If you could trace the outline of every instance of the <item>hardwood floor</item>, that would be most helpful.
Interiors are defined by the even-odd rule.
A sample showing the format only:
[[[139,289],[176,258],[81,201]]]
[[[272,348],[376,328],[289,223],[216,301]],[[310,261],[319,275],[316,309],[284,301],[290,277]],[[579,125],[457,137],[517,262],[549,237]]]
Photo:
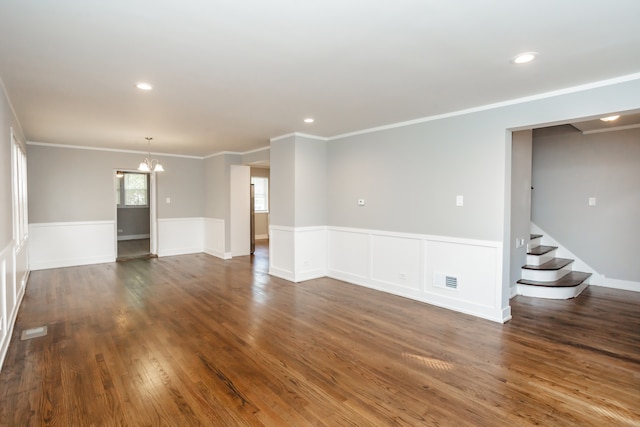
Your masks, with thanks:
[[[32,272],[0,379],[0,424],[13,426],[42,425],[85,426],[91,425],[332,426],[436,425],[441,426],[640,426],[640,294],[590,286],[577,300],[539,300],[517,296],[512,301],[514,320],[502,325],[327,278],[295,284],[267,275],[266,246],[258,244],[256,255],[226,261],[200,254]],[[21,330],[47,324],[48,336],[21,342]]]
[[[148,258],[150,255],[150,238],[145,239],[123,240],[118,241],[117,244],[118,253],[117,258],[118,261],[127,261],[132,259],[141,258]]]

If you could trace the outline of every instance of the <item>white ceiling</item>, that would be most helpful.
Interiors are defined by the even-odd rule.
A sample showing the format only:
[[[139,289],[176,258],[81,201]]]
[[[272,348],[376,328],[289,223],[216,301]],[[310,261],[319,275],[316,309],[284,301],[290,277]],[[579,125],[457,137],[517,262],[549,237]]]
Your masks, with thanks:
[[[153,152],[201,156],[223,151],[243,152],[267,146],[270,138],[296,131],[325,137],[474,107],[640,72],[640,0],[483,0],[176,0],[2,0],[0,7],[0,75],[29,141],[138,150],[146,149],[145,136],[153,136]],[[510,64],[511,57],[522,51],[540,51],[539,59],[527,65]],[[154,84],[154,91],[144,93],[133,86],[138,80]],[[307,116],[316,118],[313,124],[302,123]]]

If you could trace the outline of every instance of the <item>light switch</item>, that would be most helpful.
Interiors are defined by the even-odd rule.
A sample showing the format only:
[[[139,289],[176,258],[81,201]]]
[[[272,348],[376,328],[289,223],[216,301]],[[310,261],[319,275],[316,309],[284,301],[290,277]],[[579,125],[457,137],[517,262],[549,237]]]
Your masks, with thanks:
[[[170,204],[171,203],[171,199],[170,197],[166,197],[166,204]]]
[[[463,206],[464,202],[463,199],[463,195],[459,195],[457,196],[456,197],[456,206]]]
[[[595,206],[596,204],[596,197],[589,197],[588,201],[588,205],[591,206]]]

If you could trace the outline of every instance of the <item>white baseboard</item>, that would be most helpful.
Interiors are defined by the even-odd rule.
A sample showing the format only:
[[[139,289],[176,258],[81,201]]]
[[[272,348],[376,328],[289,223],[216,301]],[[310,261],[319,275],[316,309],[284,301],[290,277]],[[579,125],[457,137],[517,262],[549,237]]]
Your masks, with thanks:
[[[638,282],[608,278],[601,276],[601,279],[596,283],[591,283],[590,286],[598,286],[616,289],[629,291],[640,292],[640,282]]]
[[[117,240],[120,241],[135,240],[142,239],[146,239],[150,238],[150,234],[139,234],[135,235],[122,235],[118,236]]]

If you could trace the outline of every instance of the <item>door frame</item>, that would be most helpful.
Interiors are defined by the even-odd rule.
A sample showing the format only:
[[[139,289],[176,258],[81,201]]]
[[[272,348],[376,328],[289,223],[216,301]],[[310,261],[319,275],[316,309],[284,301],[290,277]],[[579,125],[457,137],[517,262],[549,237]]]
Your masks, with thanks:
[[[157,255],[158,242],[157,233],[157,217],[156,172],[142,172],[136,169],[116,168],[113,171],[113,192],[114,214],[114,221],[115,225],[114,230],[114,246],[115,260],[118,256],[118,227],[117,212],[118,206],[116,186],[119,185],[117,174],[118,170],[127,173],[136,173],[149,175],[149,209],[150,213],[149,217],[150,233],[150,245],[149,250],[151,255]]]

